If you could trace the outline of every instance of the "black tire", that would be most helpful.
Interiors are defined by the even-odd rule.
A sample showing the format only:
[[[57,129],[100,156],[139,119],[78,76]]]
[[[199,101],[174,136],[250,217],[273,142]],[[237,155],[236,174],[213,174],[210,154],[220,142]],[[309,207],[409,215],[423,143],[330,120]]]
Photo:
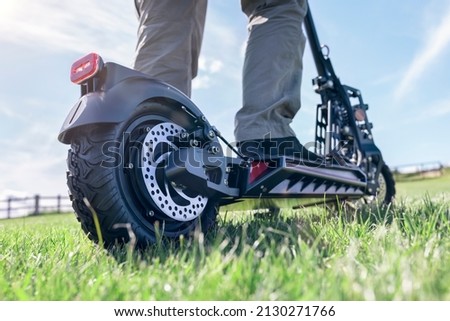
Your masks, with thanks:
[[[165,176],[159,174],[160,166],[164,161],[164,156],[173,148],[167,141],[156,143],[150,140],[150,148],[148,140],[151,134],[161,125],[162,130],[157,135],[165,135],[164,132],[183,130],[189,131],[193,128],[192,117],[165,102],[148,102],[136,107],[137,112],[125,123],[114,125],[85,126],[77,131],[72,140],[68,156],[68,171],[67,182],[71,195],[73,207],[83,230],[91,240],[98,243],[100,239],[94,223],[93,208],[99,220],[100,229],[105,248],[110,248],[116,245],[122,245],[130,241],[130,232],[125,226],[131,227],[137,246],[143,248],[155,242],[159,237],[176,239],[183,235],[187,236],[197,229],[207,231],[215,222],[218,209],[217,200],[206,198],[163,181]],[[184,204],[170,210],[176,220],[164,212],[164,200],[169,204]],[[155,166],[146,163],[145,151],[150,155],[156,165],[156,158],[163,160]],[[154,176],[150,178],[145,172],[150,170],[154,171]],[[190,208],[192,200],[196,200],[198,195],[199,201]],[[87,207],[84,201],[85,197],[93,209]],[[163,198],[157,199],[156,192],[160,193]],[[158,186],[151,189],[149,184]]]
[[[378,187],[377,192],[376,199],[379,204],[387,205],[391,204],[394,200],[396,192],[395,181],[392,172],[386,164],[383,164],[380,173],[378,181]]]
[[[342,209],[349,213],[353,213],[358,210],[376,207],[385,207],[391,205],[394,201],[396,193],[395,181],[392,172],[386,164],[383,164],[381,168],[380,173],[378,176],[378,185],[377,190],[375,195],[367,195],[360,198],[351,200],[347,199],[341,199],[343,200],[329,202],[326,207],[333,212],[338,212]]]

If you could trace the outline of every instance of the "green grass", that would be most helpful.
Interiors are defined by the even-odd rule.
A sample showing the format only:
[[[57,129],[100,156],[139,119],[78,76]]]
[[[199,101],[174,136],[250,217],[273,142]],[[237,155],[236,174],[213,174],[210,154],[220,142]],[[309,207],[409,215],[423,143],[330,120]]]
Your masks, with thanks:
[[[331,213],[321,208],[312,208],[305,210],[284,210],[276,217],[244,215],[238,212],[222,212],[217,228],[205,236],[197,235],[191,240],[182,240],[180,246],[162,243],[156,245],[143,254],[125,253],[119,261],[96,247],[85,237],[72,214],[51,215],[0,221],[0,300],[450,300],[450,217],[448,197],[427,193],[432,196],[417,195],[414,199],[400,200],[393,208],[386,210],[376,208],[358,213]],[[408,192],[408,185],[400,185],[399,190]]]
[[[420,176],[412,177],[397,177],[397,197],[409,200],[423,197],[423,195],[428,194],[434,196],[441,196],[446,194],[450,194],[450,168],[446,168],[443,176],[432,178],[421,179]]]

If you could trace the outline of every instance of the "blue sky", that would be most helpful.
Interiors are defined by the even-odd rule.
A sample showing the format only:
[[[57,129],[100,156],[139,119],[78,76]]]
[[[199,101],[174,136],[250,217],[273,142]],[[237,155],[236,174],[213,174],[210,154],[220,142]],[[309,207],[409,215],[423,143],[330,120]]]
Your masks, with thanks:
[[[38,0],[1,0],[0,8],[0,196],[11,194],[65,194],[65,162],[67,146],[60,144],[56,138],[65,116],[78,97],[79,89],[69,81],[69,68],[73,61],[91,51],[99,52],[106,60],[130,66],[133,59],[136,37],[137,22],[132,0]],[[434,161],[450,163],[450,75],[450,2],[446,0],[363,1],[310,0],[321,42],[331,47],[331,59],[343,83],[359,88],[370,107],[369,116],[374,125],[375,139],[389,165],[394,166],[412,163]],[[228,139],[232,140],[234,114],[241,105],[241,70],[246,37],[246,18],[240,11],[239,0],[210,0],[200,66],[200,73],[194,84],[193,100]],[[308,47],[305,52],[302,94],[303,106],[292,125],[301,141],[305,143],[313,140],[315,109],[318,99],[310,84],[315,72]]]

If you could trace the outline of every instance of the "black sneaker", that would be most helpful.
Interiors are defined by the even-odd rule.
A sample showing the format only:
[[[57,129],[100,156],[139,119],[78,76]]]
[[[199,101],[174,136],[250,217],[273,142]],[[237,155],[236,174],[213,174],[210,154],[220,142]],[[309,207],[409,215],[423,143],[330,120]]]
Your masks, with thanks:
[[[237,144],[240,152],[253,161],[268,161],[275,160],[280,157],[283,156],[304,162],[311,163],[320,164],[325,162],[325,158],[306,149],[298,140],[294,135],[290,137],[279,138],[259,139],[242,141]]]

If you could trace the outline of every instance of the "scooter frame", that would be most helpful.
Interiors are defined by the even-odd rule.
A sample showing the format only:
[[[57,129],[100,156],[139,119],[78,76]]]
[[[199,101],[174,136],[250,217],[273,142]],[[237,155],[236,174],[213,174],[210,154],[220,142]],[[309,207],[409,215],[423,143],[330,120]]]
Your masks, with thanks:
[[[232,203],[247,198],[316,198],[320,200],[353,199],[377,195],[382,171],[386,167],[380,151],[373,142],[372,125],[368,120],[367,113],[368,106],[364,102],[359,90],[342,84],[336,75],[328,55],[320,44],[310,10],[308,10],[304,24],[318,75],[312,82],[322,102],[317,106],[315,152],[323,156],[323,163],[286,157],[258,160],[249,159],[234,148],[206,118],[199,108],[185,95],[173,87],[139,72],[111,62],[105,64],[98,54],[90,54],[74,63],[71,70],[71,80],[81,86],[81,97],[71,110],[62,127],[58,137],[62,143],[71,144],[84,128],[112,125],[119,125],[128,121],[130,115],[145,111],[139,110],[143,103],[150,101],[170,105],[171,110],[156,110],[161,113],[167,113],[181,119],[183,123],[189,123],[191,130],[170,138],[176,150],[170,153],[165,164],[163,177],[172,184],[205,196],[212,202],[222,205]],[[236,157],[224,156],[220,141],[235,153]],[[137,177],[140,173],[124,162],[123,167]],[[147,188],[141,183],[136,183],[136,190]]]

